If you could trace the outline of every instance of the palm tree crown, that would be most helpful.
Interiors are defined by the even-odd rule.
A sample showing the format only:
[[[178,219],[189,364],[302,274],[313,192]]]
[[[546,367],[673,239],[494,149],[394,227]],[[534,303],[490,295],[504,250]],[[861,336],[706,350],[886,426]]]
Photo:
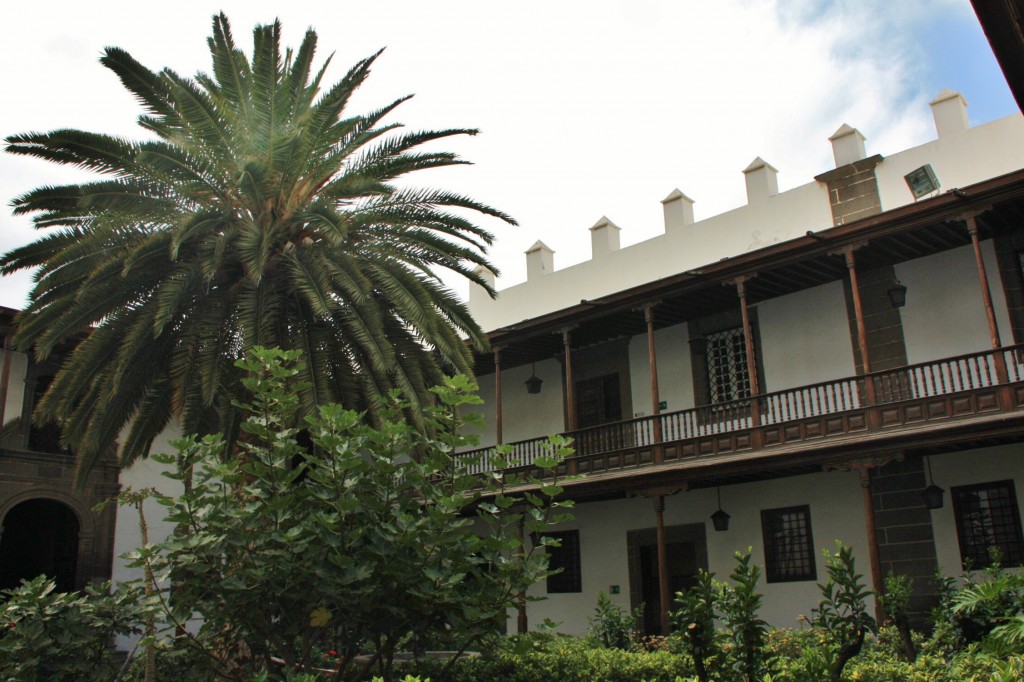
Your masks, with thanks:
[[[65,338],[95,327],[67,358],[35,412],[36,420],[60,422],[65,443],[78,454],[80,478],[124,430],[120,456],[125,464],[147,453],[153,438],[177,415],[186,432],[231,432],[238,419],[231,406],[238,357],[257,344],[303,350],[306,364],[304,411],[331,400],[373,413],[381,395],[396,387],[412,405],[412,419],[443,371],[471,371],[471,346],[483,350],[487,340],[462,303],[436,278],[437,267],[458,273],[486,287],[473,268],[489,265],[484,254],[493,237],[464,216],[474,212],[515,223],[500,211],[452,192],[396,186],[392,181],[413,171],[465,163],[452,153],[418,150],[426,142],[477,131],[465,129],[396,133],[397,124],[380,123],[404,98],[363,116],[344,111],[352,93],[365,80],[378,53],[357,63],[334,86],[321,87],[327,63],[313,71],[316,34],[310,29],[297,51],[280,51],[280,23],[255,27],[252,60],[236,47],[224,14],[213,20],[212,73],[185,78],[168,69],[153,73],[120,49],[108,47],[102,59],[146,109],[139,122],[156,140],[141,142],[73,129],[8,137],[8,151],[83,168],[105,176],[95,182],[37,189],[13,200],[15,214],[33,214],[36,228],[53,228],[45,236],[0,258],[0,273],[38,268],[29,305],[19,317],[15,345],[43,360]]]

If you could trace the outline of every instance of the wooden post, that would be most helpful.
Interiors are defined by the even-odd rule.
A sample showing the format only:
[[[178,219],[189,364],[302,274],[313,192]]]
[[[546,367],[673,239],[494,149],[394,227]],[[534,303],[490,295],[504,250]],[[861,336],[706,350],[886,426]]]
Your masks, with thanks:
[[[566,383],[567,421],[568,431],[575,431],[577,427],[577,422],[576,409],[574,397],[574,388],[572,366],[571,341],[571,331],[565,328],[562,333],[564,352],[565,376]]]
[[[981,292],[986,315],[992,348],[998,351],[1002,346],[993,304],[983,256],[981,251],[975,214],[968,214],[965,218],[967,229],[971,239],[977,267]],[[1005,359],[1002,353],[996,352],[994,356],[994,363],[997,380],[1000,384],[1007,384],[1008,376]]]
[[[863,494],[864,509],[868,542],[869,558],[872,582],[872,586],[876,596],[876,619],[879,624],[885,619],[885,614],[878,599],[879,595],[884,594],[884,582],[879,555],[877,532],[870,478],[870,467],[862,467],[857,469]]]
[[[496,443],[500,446],[503,442],[502,401],[502,385],[501,362],[501,348],[497,345],[493,350],[493,354],[495,366],[495,408],[496,412],[495,419],[495,429]]]
[[[520,591],[517,596],[517,632],[522,635],[528,631],[528,623],[526,595],[526,591]],[[520,517],[518,524],[518,537],[520,545],[520,561],[524,563],[526,554],[525,541],[524,518]]]
[[[656,521],[657,552],[660,608],[659,621],[662,635],[669,635],[669,603],[670,603],[666,540],[664,522],[665,495],[659,495],[653,498]]]
[[[654,331],[654,303],[644,305],[644,311],[648,341],[648,348],[650,375],[653,422],[653,459],[655,464],[661,464],[664,460],[664,451],[661,445],[662,441],[662,427],[660,417],[660,399]]]
[[[863,374],[870,374],[871,368],[863,311],[859,288],[854,250],[862,245],[852,245],[843,248],[841,252],[844,256],[849,275],[856,322],[858,345],[862,359]],[[868,377],[865,381],[865,397],[868,404],[872,405],[876,402],[875,395],[875,387],[872,379]]]
[[[761,447],[762,441],[759,394],[760,390],[753,336],[747,301],[746,281],[755,275],[745,275],[736,278],[734,281],[740,303],[741,316],[750,385],[750,411],[752,431],[752,443],[755,448]]]
[[[568,428],[569,433],[575,431],[577,427],[577,421],[572,366],[571,341],[571,333],[569,329],[563,329],[562,333],[564,352],[565,378],[566,384],[565,388]],[[575,458],[570,458],[566,463],[566,470],[569,475],[574,475],[578,473],[578,465]],[[579,443],[574,443],[577,455],[579,452]]]

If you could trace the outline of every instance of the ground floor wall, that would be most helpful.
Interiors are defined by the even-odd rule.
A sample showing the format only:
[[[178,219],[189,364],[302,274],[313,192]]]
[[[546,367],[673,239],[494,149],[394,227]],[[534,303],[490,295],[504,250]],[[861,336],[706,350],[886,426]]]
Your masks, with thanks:
[[[716,489],[685,491],[666,498],[664,515],[666,527],[701,525],[705,532],[707,569],[724,581],[735,565],[734,554],[751,548],[755,564],[766,565],[761,512],[807,506],[813,547],[814,576],[803,580],[765,584],[762,576],[765,598],[761,616],[773,625],[795,627],[817,602],[817,585],[826,575],[822,549],[833,549],[837,539],[853,547],[862,573],[868,570],[867,535],[860,478],[855,472],[835,471],[731,486],[721,488],[722,507],[731,517],[728,531],[715,531],[709,518],[718,508]],[[537,585],[529,594],[545,600],[528,604],[528,616],[532,628],[547,619],[560,623],[558,630],[570,634],[585,634],[600,592],[611,593],[610,598],[625,610],[636,602],[637,579],[630,575],[628,533],[655,528],[656,520],[652,499],[631,498],[619,500],[580,504],[574,509],[575,520],[558,530],[579,530],[581,590],[571,594],[549,594],[544,583]]]
[[[664,520],[670,544],[674,537],[701,538],[692,565],[704,566],[724,581],[735,566],[734,553],[751,548],[754,562],[763,568],[759,589],[765,597],[760,615],[773,626],[798,627],[803,618],[810,618],[821,596],[817,585],[828,579],[823,550],[834,550],[836,539],[853,548],[857,569],[870,589],[872,580],[864,495],[858,470],[824,472],[721,487],[721,506],[731,517],[728,531],[715,531],[709,517],[719,506],[715,488],[680,492],[665,498]],[[1007,549],[1006,566],[1021,566],[1024,561],[1023,519],[1018,497],[1024,490],[1024,447],[1024,443],[933,454],[926,460],[916,452],[872,470],[871,477],[882,573],[892,570],[915,580],[913,607],[923,625],[937,597],[933,579],[937,567],[944,575],[957,576],[965,567],[964,535],[970,535],[975,543],[999,544]],[[579,558],[579,591],[550,594],[545,583],[537,584],[529,594],[542,600],[528,604],[528,620],[532,629],[548,619],[558,624],[558,631],[579,636],[588,630],[599,592],[609,593],[611,600],[626,611],[644,601],[644,576],[638,576],[637,541],[646,533],[652,543],[656,519],[653,501],[642,497],[578,504],[574,511],[575,519],[556,530],[578,532]],[[813,549],[814,574],[786,582],[769,582],[764,569],[769,562],[770,520],[778,510],[806,509]],[[935,484],[944,489],[943,507],[927,510],[922,494],[930,481],[926,475],[929,459]],[[509,631],[515,631],[515,618],[509,620]]]

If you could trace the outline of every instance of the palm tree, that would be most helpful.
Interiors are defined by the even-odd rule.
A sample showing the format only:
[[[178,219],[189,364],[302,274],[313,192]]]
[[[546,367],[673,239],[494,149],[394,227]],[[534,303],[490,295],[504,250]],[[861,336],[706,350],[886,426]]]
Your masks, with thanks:
[[[455,193],[395,185],[395,180],[413,171],[465,163],[452,153],[419,150],[424,143],[477,131],[464,129],[396,133],[398,125],[381,121],[407,97],[362,116],[345,112],[351,94],[365,80],[378,53],[357,63],[333,86],[321,88],[327,63],[313,71],[316,34],[310,29],[297,51],[280,51],[280,23],[255,28],[251,62],[235,44],[225,15],[213,17],[212,73],[185,78],[168,69],[153,73],[121,49],[107,48],[101,60],[139,100],[146,112],[138,120],[154,141],[137,141],[72,129],[7,137],[8,151],[86,169],[104,176],[94,182],[36,189],[12,201],[15,214],[29,214],[48,234],[0,258],[0,273],[38,268],[28,307],[17,318],[16,347],[44,360],[62,340],[92,329],[69,355],[34,412],[36,421],[59,421],[64,443],[77,454],[80,482],[96,460],[121,435],[122,464],[147,454],[154,437],[175,417],[187,433],[233,432],[239,418],[231,406],[239,378],[233,363],[255,344],[303,350],[306,364],[303,411],[332,400],[373,415],[382,395],[395,388],[410,402],[413,420],[444,371],[471,372],[472,349],[486,349],[486,337],[436,273],[446,269],[487,287],[473,269],[480,265],[493,269],[484,256],[493,236],[466,217],[483,214],[516,224],[502,212]]]

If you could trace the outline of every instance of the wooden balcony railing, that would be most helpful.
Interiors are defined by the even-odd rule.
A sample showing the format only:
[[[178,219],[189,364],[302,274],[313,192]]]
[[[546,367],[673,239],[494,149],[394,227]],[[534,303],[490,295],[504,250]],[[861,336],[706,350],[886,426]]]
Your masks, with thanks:
[[[1024,348],[1022,344],[783,390],[731,402],[637,418],[565,433],[573,439],[576,452],[569,467],[582,473],[652,464],[654,445],[662,445],[666,461],[768,447],[798,440],[891,428],[929,420],[972,415],[997,410],[1013,410],[1024,407],[1024,389],[1012,392],[1009,387],[1024,380]],[[546,436],[510,443],[509,467],[527,467],[545,450]],[[494,468],[494,446],[462,453],[470,472],[479,473]],[[660,420],[661,441],[656,441],[655,419]]]

